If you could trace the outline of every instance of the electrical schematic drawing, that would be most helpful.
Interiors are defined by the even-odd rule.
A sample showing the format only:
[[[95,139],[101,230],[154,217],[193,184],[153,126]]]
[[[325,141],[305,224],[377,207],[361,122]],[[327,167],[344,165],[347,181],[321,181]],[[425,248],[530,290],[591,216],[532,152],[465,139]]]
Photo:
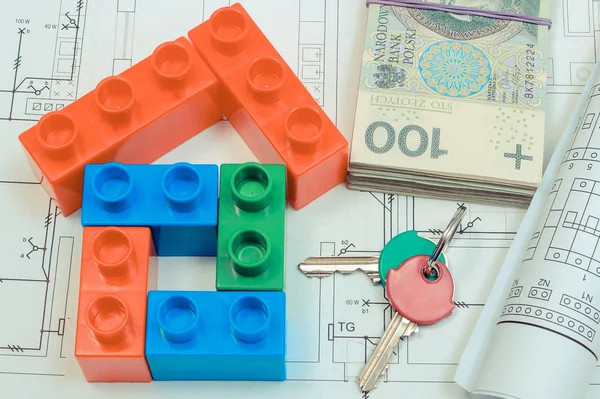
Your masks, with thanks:
[[[45,23],[35,18],[16,18],[13,22],[14,32],[12,36],[14,41],[15,55],[10,75],[3,70],[3,75],[12,77],[12,81],[1,83],[5,87],[0,86],[0,119],[7,120],[36,121],[43,114],[63,108],[76,99],[78,86],[81,51],[85,26],[85,14],[86,4],[84,0],[69,1],[63,0],[60,4],[60,13],[56,21]],[[49,37],[53,41],[52,46],[54,52],[51,64],[42,69],[31,53],[40,47],[36,40],[49,41]],[[9,48],[4,51],[10,53]]]
[[[562,178],[558,178],[553,184],[550,191],[548,200],[551,205],[547,212],[542,229],[532,235],[526,254],[525,261],[533,259],[542,240],[549,236],[549,242],[544,256],[545,260],[571,266],[585,271],[596,277],[600,277],[600,250],[597,245],[600,240],[600,213],[596,212],[600,204],[600,182],[590,178],[576,178],[566,186]],[[582,170],[589,171],[599,167],[598,158],[600,151],[600,144],[597,137],[594,133],[598,123],[598,113],[593,111],[600,96],[599,92],[600,86],[594,86],[584,115],[578,123],[572,142],[571,147],[564,155],[562,167],[571,170]]]
[[[545,257],[546,260],[563,263],[587,271],[596,276],[600,276],[600,256],[597,246],[600,235],[598,227],[599,215],[594,213],[600,204],[600,182],[587,179],[575,179],[569,191],[563,212],[553,212],[552,217],[558,216],[558,221],[555,218],[554,233]]]
[[[60,221],[61,213],[55,201],[50,199],[39,183],[21,179],[21,174],[5,159],[0,164],[3,171],[0,183],[0,200],[3,204],[0,213],[0,220],[7,236],[0,244],[3,261],[0,267],[0,317],[3,321],[0,331],[0,373],[23,374],[63,375],[64,361],[69,353],[64,338],[68,318],[67,305],[76,238],[65,230]],[[87,4],[86,0],[53,0],[36,10],[30,10],[25,3],[19,15],[3,15],[3,37],[13,38],[1,44],[5,58],[0,57],[1,76],[10,77],[10,81],[0,81],[0,122],[5,133],[11,135],[14,142],[26,122],[35,122],[45,113],[62,109],[78,97],[79,77]],[[10,29],[13,33],[5,34]]]
[[[34,207],[31,212],[40,216],[33,222],[28,220],[21,226],[15,228],[11,240],[3,241],[0,247],[6,259],[0,267],[0,317],[8,322],[4,323],[0,332],[0,359],[11,360],[0,362],[0,373],[27,373],[60,375],[62,371],[56,368],[56,360],[66,358],[64,337],[67,318],[67,304],[75,238],[60,232],[60,210],[54,201],[47,198],[27,204]],[[39,185],[26,185],[13,184],[0,186],[0,197],[15,195],[28,195],[42,198],[43,190]],[[3,207],[0,215],[3,221],[14,222],[18,221],[12,212],[19,210],[12,207]],[[29,237],[17,234],[28,232]]]
[[[533,233],[523,262],[529,262],[536,258],[540,261],[549,262],[569,268],[574,268],[583,273],[583,281],[600,278],[600,255],[597,247],[600,235],[598,228],[599,214],[597,210],[600,203],[600,182],[592,179],[576,178],[570,184],[564,185],[564,179],[558,179],[554,182],[549,195],[549,208],[544,216],[544,222],[541,230]],[[500,322],[507,318],[512,321],[517,316],[536,325],[540,323],[548,330],[564,336],[564,330],[574,333],[581,344],[593,354],[592,347],[600,320],[598,305],[594,306],[593,297],[584,294],[580,300],[567,292],[556,291],[548,278],[540,277],[536,285],[525,287],[513,284],[507,298],[512,300],[503,307]],[[567,163],[574,165],[567,155]],[[582,138],[576,134],[575,142]],[[584,128],[577,133],[585,132]]]
[[[114,47],[112,74],[116,75],[133,66],[133,49],[135,21],[136,0],[117,0],[116,19],[116,31]]]
[[[297,75],[315,99],[325,110],[335,123],[337,110],[337,85],[325,85],[325,80],[336,82],[338,51],[338,12],[339,0],[309,0],[311,1],[299,1],[298,60]]]

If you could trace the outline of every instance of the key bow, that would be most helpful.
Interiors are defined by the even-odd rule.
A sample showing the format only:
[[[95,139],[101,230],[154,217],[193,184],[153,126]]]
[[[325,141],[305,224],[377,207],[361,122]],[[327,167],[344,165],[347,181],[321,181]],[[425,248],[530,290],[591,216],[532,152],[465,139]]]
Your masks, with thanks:
[[[421,325],[426,325],[435,323],[450,315],[455,307],[453,300],[454,292],[454,283],[452,275],[446,266],[440,261],[434,262],[438,273],[435,280],[428,280],[424,272],[430,258],[426,255],[419,255],[410,258],[404,262],[397,268],[389,271],[387,277],[386,291],[387,297],[393,308],[405,317]]]

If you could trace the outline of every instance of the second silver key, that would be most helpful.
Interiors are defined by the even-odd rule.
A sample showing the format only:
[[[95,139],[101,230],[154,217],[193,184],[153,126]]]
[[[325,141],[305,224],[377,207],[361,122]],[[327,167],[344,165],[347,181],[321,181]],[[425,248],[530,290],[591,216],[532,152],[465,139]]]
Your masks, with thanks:
[[[372,390],[376,387],[378,378],[383,374],[387,367],[389,358],[391,357],[393,350],[400,342],[400,338],[409,336],[414,332],[418,331],[417,324],[403,317],[396,311],[389,325],[385,330],[383,335],[377,345],[374,351],[369,358],[365,367],[359,378],[359,386],[362,392],[368,392]]]
[[[398,345],[401,337],[408,336],[416,331],[417,324],[433,324],[450,315],[454,307],[453,297],[454,293],[454,284],[452,276],[446,266],[441,261],[429,262],[429,255],[418,255],[410,258],[403,262],[397,269],[393,269],[388,272],[386,280],[386,291],[387,297],[392,307],[396,312],[378,344],[366,363],[365,368],[359,378],[359,386],[363,392],[367,392],[375,388],[378,379],[385,370],[394,347]]]

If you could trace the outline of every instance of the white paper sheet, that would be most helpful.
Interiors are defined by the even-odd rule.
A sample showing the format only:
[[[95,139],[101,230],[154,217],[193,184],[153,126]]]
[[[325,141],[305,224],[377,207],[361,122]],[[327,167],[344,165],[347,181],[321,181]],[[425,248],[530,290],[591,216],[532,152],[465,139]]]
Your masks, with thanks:
[[[373,285],[365,275],[335,276],[321,280],[307,279],[295,267],[300,261],[311,255],[360,255],[377,253],[390,238],[404,230],[415,229],[435,240],[454,213],[457,203],[350,191],[341,185],[299,212],[288,208],[286,245],[288,314],[288,381],[281,383],[212,382],[177,382],[138,384],[86,384],[73,356],[81,230],[78,212],[65,218],[33,178],[16,137],[43,114],[89,91],[102,77],[119,72],[148,55],[160,43],[183,35],[218,8],[230,3],[226,0],[32,0],[4,2],[0,16],[0,155],[0,398],[105,398],[109,397],[152,398],[242,397],[249,398],[315,397],[378,398],[405,396],[413,398],[467,398],[467,392],[453,382],[458,363],[524,214],[521,210],[466,204],[468,213],[448,252],[456,284],[456,312],[438,325],[426,327],[399,346],[378,389],[365,396],[358,391],[357,377],[391,317],[381,288]],[[364,0],[242,0],[245,7],[349,140],[352,127],[366,14]],[[584,84],[586,69],[595,62],[595,28],[598,24],[592,1],[575,2],[582,11],[564,23],[563,7],[574,1],[557,2],[553,35],[572,25],[572,32],[553,43],[553,83],[549,86],[548,137],[546,155],[550,155]],[[256,160],[228,122],[222,122],[160,159],[160,164],[180,161],[218,163]],[[214,259],[162,258],[159,262],[159,289],[214,289]],[[588,21],[589,32],[581,32],[581,21]]]

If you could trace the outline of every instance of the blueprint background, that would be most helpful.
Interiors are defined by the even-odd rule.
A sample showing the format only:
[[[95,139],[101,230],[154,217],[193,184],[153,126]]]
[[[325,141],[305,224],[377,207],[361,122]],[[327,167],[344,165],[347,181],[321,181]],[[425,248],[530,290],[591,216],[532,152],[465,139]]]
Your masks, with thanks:
[[[64,105],[92,89],[101,78],[116,73],[147,56],[160,43],[184,35],[217,8],[229,4],[228,0],[33,0],[18,2],[3,1],[0,22],[0,221],[0,386],[1,398],[68,397],[192,398],[197,396],[262,398],[301,397],[387,398],[403,395],[414,398],[464,398],[468,395],[453,382],[458,360],[481,311],[498,270],[524,214],[523,210],[466,204],[468,211],[461,233],[456,236],[448,253],[456,284],[457,310],[453,317],[423,330],[399,346],[384,381],[374,392],[362,396],[355,380],[392,314],[379,286],[373,286],[365,275],[335,276],[321,280],[307,279],[295,268],[298,262],[311,255],[356,255],[377,253],[391,237],[408,229],[415,229],[434,239],[455,211],[457,203],[351,191],[340,185],[299,212],[288,207],[286,252],[288,311],[288,381],[280,383],[258,382],[153,382],[149,384],[86,384],[73,355],[81,232],[79,211],[65,219],[30,172],[16,136],[35,122],[48,106]],[[246,0],[241,2],[349,140],[352,128],[366,13],[363,0]],[[586,72],[596,62],[599,15],[597,3],[590,0],[553,0],[546,145],[545,158],[547,162],[585,83]],[[225,120],[161,158],[158,164],[181,161],[207,163],[243,162],[257,160]],[[182,258],[161,258],[159,262],[159,289],[214,290],[214,259]],[[592,387],[590,397],[600,394],[600,388]],[[600,371],[594,381],[600,384]]]

